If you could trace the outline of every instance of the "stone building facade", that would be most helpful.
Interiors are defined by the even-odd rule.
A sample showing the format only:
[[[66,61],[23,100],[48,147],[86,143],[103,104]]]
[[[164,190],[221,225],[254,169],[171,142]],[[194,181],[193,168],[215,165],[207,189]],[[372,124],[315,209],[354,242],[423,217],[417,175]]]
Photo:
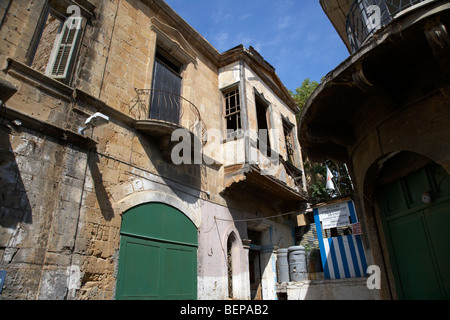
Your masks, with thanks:
[[[300,116],[299,137],[303,149],[312,160],[320,162],[326,159],[348,164],[355,188],[355,198],[363,227],[363,233],[369,264],[379,267],[380,295],[382,299],[448,299],[450,295],[450,283],[447,271],[450,267],[450,256],[448,250],[450,239],[446,230],[450,225],[450,148],[449,49],[450,6],[448,1],[346,0],[331,1],[320,0],[322,7],[350,52],[350,56],[327,75],[307,103]]]
[[[306,192],[295,115],[297,107],[271,65],[252,48],[236,47],[221,54],[162,0],[113,0],[19,1],[2,1],[0,8],[1,107],[0,112],[0,269],[7,271],[2,299],[158,299],[169,298],[204,299],[276,299],[275,249],[293,245],[296,216],[304,210]]]

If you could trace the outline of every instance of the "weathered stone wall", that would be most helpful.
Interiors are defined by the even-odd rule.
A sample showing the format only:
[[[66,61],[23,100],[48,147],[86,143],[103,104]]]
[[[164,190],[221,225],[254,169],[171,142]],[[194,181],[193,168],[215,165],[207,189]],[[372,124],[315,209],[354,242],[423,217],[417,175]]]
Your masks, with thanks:
[[[0,249],[1,255],[0,268],[8,270],[3,297],[19,299],[63,299],[67,293],[67,270],[71,263],[77,230],[80,201],[82,197],[87,155],[85,151],[71,144],[65,144],[52,138],[24,128],[11,134],[1,131],[1,151],[0,160],[2,204],[0,208]]]
[[[77,87],[89,94],[100,99],[108,105],[129,115],[129,104],[135,96],[135,88],[141,89],[150,88],[153,62],[152,57],[154,53],[156,36],[150,29],[151,24],[150,17],[155,14],[148,6],[139,1],[102,1],[98,9],[98,13],[91,36],[85,42],[81,54],[86,53],[80,64],[80,77],[76,83]]]

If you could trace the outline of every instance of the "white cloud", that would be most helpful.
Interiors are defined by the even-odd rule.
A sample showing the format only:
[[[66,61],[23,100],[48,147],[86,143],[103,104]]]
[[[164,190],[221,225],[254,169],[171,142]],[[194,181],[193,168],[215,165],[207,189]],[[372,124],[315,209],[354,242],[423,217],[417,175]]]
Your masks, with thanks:
[[[253,14],[249,13],[248,14],[244,14],[239,17],[240,20],[243,21],[244,21],[253,16]]]
[[[293,18],[290,16],[282,16],[284,17],[280,17],[279,21],[278,19],[278,24],[276,26],[277,29],[280,30],[285,29],[291,26],[293,21]]]
[[[316,33],[308,33],[306,37],[306,40],[309,42],[314,42],[320,39],[319,35]]]
[[[211,37],[212,41],[211,43],[216,47],[216,49],[222,52],[232,48],[229,43],[230,43],[230,35],[228,32],[224,31],[219,31],[221,32],[216,33]]]

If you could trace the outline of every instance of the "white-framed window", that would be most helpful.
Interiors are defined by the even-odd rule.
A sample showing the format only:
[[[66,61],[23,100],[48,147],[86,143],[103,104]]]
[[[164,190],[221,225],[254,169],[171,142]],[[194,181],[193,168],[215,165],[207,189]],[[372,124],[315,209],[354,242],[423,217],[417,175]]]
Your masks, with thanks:
[[[237,86],[223,92],[224,97],[225,101],[225,116],[226,126],[227,132],[234,132],[238,133],[242,130],[241,115],[241,108],[239,88]]]
[[[56,38],[45,74],[54,78],[63,80],[68,78],[69,74],[73,69],[73,65],[76,59],[75,55],[77,51],[82,32],[81,25],[81,17],[76,18],[69,18],[64,21]]]
[[[84,22],[82,17],[76,13],[69,16],[67,14],[57,10],[48,5],[44,11],[37,29],[37,35],[33,44],[34,48],[33,55],[30,64],[32,68],[44,73],[48,76],[63,82],[69,84],[71,80],[78,54],[78,51],[83,33],[83,28]]]

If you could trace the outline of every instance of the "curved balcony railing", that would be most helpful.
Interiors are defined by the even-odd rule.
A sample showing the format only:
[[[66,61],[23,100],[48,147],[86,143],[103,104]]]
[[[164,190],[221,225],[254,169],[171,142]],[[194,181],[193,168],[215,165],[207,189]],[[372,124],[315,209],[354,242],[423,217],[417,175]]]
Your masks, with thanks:
[[[351,47],[353,53],[357,51],[371,35],[392,21],[397,14],[411,7],[423,2],[429,2],[432,0],[355,0],[351,6],[346,19],[346,24],[347,34]]]
[[[131,103],[135,103],[130,106],[130,112],[136,120],[154,120],[164,122],[189,129],[193,133],[200,138],[204,137],[207,129],[200,115],[200,112],[194,104],[183,97],[177,94],[162,90],[146,89],[135,89],[137,96]]]

